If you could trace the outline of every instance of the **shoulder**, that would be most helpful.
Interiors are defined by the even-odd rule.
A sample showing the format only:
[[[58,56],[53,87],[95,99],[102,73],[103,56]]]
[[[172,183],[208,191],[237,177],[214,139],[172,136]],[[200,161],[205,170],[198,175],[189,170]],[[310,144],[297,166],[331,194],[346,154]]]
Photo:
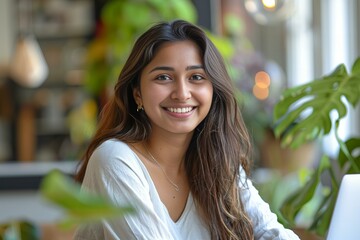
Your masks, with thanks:
[[[127,144],[119,140],[115,139],[110,139],[105,141],[97,147],[91,156],[89,160],[89,165],[95,166],[99,169],[118,170],[122,170],[131,169],[135,171],[141,171],[140,161],[137,156]]]
[[[101,158],[101,159],[105,158],[109,159],[118,158],[122,159],[124,157],[129,157],[133,158],[135,157],[134,153],[128,145],[122,141],[115,139],[109,139],[100,144],[95,150],[92,155],[90,159],[97,158]]]
[[[130,184],[133,186],[140,186],[138,185],[147,186],[146,170],[141,161],[127,144],[117,139],[111,139],[105,141],[97,147],[91,156],[88,163],[84,180],[85,185],[100,185],[109,186],[112,184],[118,185],[125,184]]]
[[[102,155],[109,156],[119,154],[123,154],[121,155],[127,154],[131,154],[133,153],[129,146],[125,143],[122,141],[115,139],[109,139],[100,144],[95,150],[93,154],[94,155],[100,154]]]

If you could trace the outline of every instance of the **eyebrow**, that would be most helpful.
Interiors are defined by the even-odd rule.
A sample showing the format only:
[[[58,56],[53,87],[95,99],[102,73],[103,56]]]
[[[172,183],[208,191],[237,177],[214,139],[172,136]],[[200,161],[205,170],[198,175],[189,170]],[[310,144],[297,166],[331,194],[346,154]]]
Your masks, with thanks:
[[[194,70],[199,69],[203,69],[205,68],[201,65],[192,65],[194,66],[190,66],[186,67],[186,70]]]
[[[154,68],[149,72],[149,73],[160,70],[170,71],[174,71],[176,70],[172,67],[164,66],[159,66]],[[191,70],[199,69],[203,69],[205,68],[201,65],[191,65],[193,66],[189,66],[184,69],[188,71]]]

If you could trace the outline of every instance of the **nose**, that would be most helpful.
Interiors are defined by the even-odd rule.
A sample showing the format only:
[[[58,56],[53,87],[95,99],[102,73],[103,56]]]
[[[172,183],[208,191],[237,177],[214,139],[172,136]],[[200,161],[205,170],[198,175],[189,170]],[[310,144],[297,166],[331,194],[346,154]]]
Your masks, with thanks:
[[[175,85],[174,83],[174,88],[171,96],[172,96],[173,99],[179,100],[183,101],[188,99],[191,98],[191,87],[189,82],[185,80],[180,80],[175,82],[177,83]]]

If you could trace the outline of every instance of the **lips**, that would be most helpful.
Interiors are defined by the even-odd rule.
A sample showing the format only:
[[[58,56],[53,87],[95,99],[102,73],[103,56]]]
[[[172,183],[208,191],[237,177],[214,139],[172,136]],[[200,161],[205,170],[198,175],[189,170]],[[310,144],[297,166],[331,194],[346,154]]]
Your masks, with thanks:
[[[193,107],[189,107],[175,108],[169,107],[171,108],[166,108],[167,111],[174,113],[187,113],[193,110],[195,108]]]

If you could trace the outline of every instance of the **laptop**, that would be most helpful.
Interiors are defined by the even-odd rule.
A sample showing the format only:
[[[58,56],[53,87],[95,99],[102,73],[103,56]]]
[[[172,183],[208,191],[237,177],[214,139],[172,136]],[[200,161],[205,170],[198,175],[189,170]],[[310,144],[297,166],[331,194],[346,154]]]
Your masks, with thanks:
[[[349,174],[344,176],[341,182],[338,196],[336,202],[332,218],[330,224],[329,229],[326,240],[360,240],[360,174]]]

